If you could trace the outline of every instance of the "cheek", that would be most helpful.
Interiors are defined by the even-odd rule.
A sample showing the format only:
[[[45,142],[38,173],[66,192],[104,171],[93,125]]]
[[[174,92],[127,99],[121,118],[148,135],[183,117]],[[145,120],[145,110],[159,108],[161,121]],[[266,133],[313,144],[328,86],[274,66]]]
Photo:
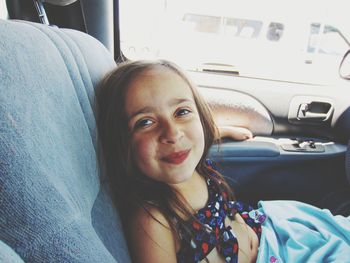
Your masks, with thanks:
[[[152,155],[153,157],[154,155],[155,150],[154,145],[151,140],[144,136],[145,137],[137,138],[132,138],[133,143],[132,144],[132,155],[134,163],[135,163],[142,172],[144,172],[144,168],[147,164],[148,166]]]
[[[195,144],[197,146],[198,150],[204,151],[204,147],[205,143],[204,138],[204,132],[203,127],[199,119],[198,121],[194,122],[191,126],[189,130],[189,135],[191,139]]]

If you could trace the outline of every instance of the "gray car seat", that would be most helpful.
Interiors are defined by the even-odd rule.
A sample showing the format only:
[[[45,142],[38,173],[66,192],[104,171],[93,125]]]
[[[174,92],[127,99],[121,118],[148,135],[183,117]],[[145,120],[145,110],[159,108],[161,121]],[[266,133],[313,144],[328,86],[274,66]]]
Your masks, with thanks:
[[[130,262],[130,260],[118,215],[111,202],[106,187],[100,184],[101,170],[97,161],[98,143],[94,109],[94,89],[105,73],[116,65],[112,56],[99,41],[84,33],[68,29],[61,29],[31,22],[0,20],[0,255],[0,262],[63,262]]]
[[[350,139],[348,142],[347,150],[345,156],[345,168],[347,179],[349,183],[349,184],[344,185],[343,189],[338,189],[338,190],[330,193],[323,198],[320,203],[319,206],[323,208],[328,208],[333,214],[347,216],[345,217],[350,216]]]

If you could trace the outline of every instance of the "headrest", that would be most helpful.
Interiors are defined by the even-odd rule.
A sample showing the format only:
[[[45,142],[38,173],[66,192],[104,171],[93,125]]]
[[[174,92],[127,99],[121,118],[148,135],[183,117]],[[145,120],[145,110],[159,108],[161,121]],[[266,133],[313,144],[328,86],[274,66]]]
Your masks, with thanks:
[[[77,1],[78,0],[43,0],[43,2],[46,2],[54,5],[63,6],[69,5]]]

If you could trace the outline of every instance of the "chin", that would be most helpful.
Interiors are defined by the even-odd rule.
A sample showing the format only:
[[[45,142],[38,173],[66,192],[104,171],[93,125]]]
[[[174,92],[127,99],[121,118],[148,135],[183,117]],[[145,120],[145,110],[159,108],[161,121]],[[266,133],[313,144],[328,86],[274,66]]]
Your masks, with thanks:
[[[178,171],[176,173],[170,174],[168,175],[169,181],[168,183],[171,184],[180,184],[185,182],[191,178],[192,177],[195,170],[194,169],[192,170],[191,168],[191,171],[184,172]]]

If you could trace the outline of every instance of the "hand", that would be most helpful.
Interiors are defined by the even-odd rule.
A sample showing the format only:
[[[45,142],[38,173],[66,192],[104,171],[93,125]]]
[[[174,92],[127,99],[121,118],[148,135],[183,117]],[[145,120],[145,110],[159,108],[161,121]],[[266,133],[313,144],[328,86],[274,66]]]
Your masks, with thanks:
[[[254,138],[252,132],[248,129],[243,127],[231,126],[219,126],[218,128],[219,134],[218,138],[230,138],[234,140],[240,141],[250,139]]]

